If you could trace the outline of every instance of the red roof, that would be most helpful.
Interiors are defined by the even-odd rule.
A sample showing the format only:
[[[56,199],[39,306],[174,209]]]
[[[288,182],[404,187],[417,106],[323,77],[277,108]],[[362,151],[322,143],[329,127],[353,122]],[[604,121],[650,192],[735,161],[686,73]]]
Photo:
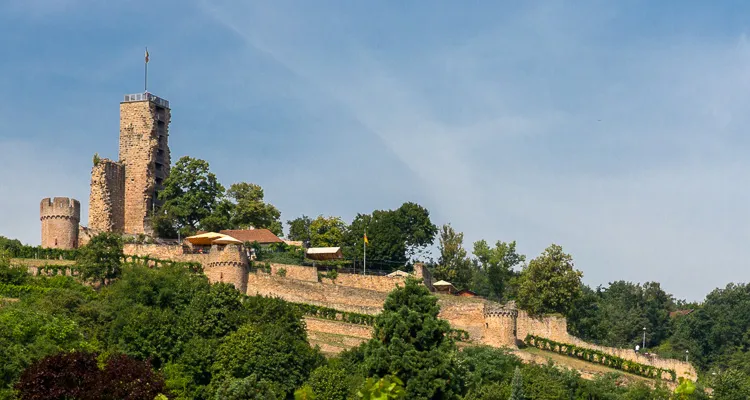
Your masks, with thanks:
[[[237,230],[221,230],[219,233],[225,234],[230,236],[243,242],[257,242],[261,244],[282,243],[284,241],[267,229],[257,229]]]

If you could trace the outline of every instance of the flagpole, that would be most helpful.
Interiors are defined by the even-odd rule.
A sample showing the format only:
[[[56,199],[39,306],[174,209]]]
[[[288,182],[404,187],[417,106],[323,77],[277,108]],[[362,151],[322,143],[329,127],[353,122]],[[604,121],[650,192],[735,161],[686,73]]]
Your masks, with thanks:
[[[147,81],[148,63],[148,51],[146,46],[146,55],[145,60],[144,83],[144,92],[147,92]]]
[[[364,253],[363,274],[364,275],[366,275],[366,252],[367,244],[366,233],[366,229],[365,232],[364,236],[365,240],[363,241]]]

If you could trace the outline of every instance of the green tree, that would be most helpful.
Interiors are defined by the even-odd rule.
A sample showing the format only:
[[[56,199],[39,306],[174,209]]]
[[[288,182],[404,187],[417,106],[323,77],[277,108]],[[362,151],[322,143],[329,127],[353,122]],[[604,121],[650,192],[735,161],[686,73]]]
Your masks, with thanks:
[[[516,366],[513,377],[511,385],[511,393],[509,399],[512,400],[524,400],[523,391],[523,381],[522,376],[520,370],[518,366]]]
[[[526,268],[521,273],[518,297],[517,301],[519,306],[533,315],[548,313],[558,313],[567,314],[574,300],[581,296],[581,283],[582,273],[574,269],[572,257],[564,252],[561,246],[553,244],[546,249],[540,256],[532,260]]]
[[[310,224],[311,226],[312,220],[308,216],[304,215],[303,216],[287,221],[287,225],[289,226],[289,232],[287,236],[289,240],[294,241],[299,241],[306,242],[310,241],[311,231]]]
[[[439,310],[436,297],[432,295],[426,287],[416,280],[408,279],[403,287],[399,287],[391,292],[384,303],[383,310],[376,320],[372,339],[364,345],[364,365],[367,376],[377,376],[396,375],[404,381],[407,398],[414,399],[430,399],[437,398],[446,399],[459,398],[463,391],[463,375],[458,363],[455,344],[449,337],[450,326],[447,322],[437,317]]]
[[[748,375],[736,370],[731,369],[719,372],[713,377],[712,386],[714,390],[713,399],[718,400],[738,400],[750,398],[750,378]]]
[[[361,260],[363,256],[363,238],[366,231],[369,242],[367,249],[367,260],[368,266],[388,270],[400,268],[434,242],[434,237],[437,229],[429,218],[429,212],[419,205],[412,203],[405,203],[396,210],[376,210],[369,214],[357,214],[344,236],[344,254],[347,258]]]
[[[363,383],[362,387],[357,393],[358,398],[365,400],[393,400],[406,398],[406,392],[403,387],[403,382],[396,376],[388,375],[381,378],[369,378]]]
[[[154,228],[159,236],[168,237],[179,231],[184,235],[189,235],[202,228],[201,221],[214,215],[212,219],[206,221],[212,224],[220,217],[214,216],[216,208],[223,196],[225,189],[218,181],[215,175],[209,171],[209,165],[206,161],[185,156],[179,159],[164,182],[164,188],[159,194],[159,198],[163,203],[153,218]]]
[[[347,228],[346,225],[341,218],[332,216],[326,217],[320,215],[310,223],[310,237],[311,247],[337,247],[342,245],[344,234]]]
[[[76,263],[80,273],[81,278],[90,282],[99,282],[103,284],[108,280],[116,278],[121,274],[121,270],[123,254],[123,246],[122,239],[119,235],[112,233],[101,233],[91,239],[89,243],[81,248]]]
[[[746,349],[750,348],[750,285],[744,284],[729,284],[724,288],[715,290],[707,295],[703,305],[690,314],[680,318],[676,322],[675,333],[670,339],[672,347],[681,351],[689,350],[692,362],[704,369],[715,367],[721,369],[733,368],[750,372],[750,360]]]
[[[290,394],[306,380],[310,372],[322,362],[322,357],[317,350],[311,348],[307,342],[302,338],[291,335],[274,325],[255,325],[249,324],[243,326],[223,339],[218,349],[212,374],[220,380],[236,378],[244,378],[255,374],[258,379],[277,383],[286,395]]]
[[[439,242],[440,257],[434,273],[436,279],[445,280],[450,282],[456,287],[460,289],[468,288],[471,277],[471,262],[467,255],[467,251],[463,247],[463,233],[456,232],[448,223],[441,227]]]
[[[428,210],[418,204],[411,202],[405,202],[395,212],[395,218],[398,226],[404,237],[406,248],[406,257],[409,259],[423,255],[428,246],[432,245],[438,230],[437,226],[431,222]]]
[[[231,216],[231,222],[233,227],[246,229],[252,226],[258,228],[265,228],[270,230],[277,235],[282,235],[282,225],[280,219],[281,214],[279,210],[271,204],[264,201],[264,192],[261,186],[250,183],[241,182],[232,184],[227,192],[227,196],[235,201],[235,206]]]
[[[278,384],[267,380],[260,379],[254,374],[244,378],[233,378],[222,381],[216,390],[213,398],[216,400],[282,400],[286,398],[284,391]]]
[[[509,243],[497,241],[494,248],[489,247],[485,240],[481,240],[474,243],[473,253],[477,260],[480,271],[486,275],[490,288],[489,296],[499,299],[507,298],[505,289],[513,274],[513,269],[522,264],[525,260],[525,256],[517,253],[515,241]]]
[[[316,400],[346,400],[350,398],[353,390],[352,384],[356,381],[352,376],[351,372],[334,365],[328,365],[319,367],[312,372],[308,381],[308,383],[314,394]]]

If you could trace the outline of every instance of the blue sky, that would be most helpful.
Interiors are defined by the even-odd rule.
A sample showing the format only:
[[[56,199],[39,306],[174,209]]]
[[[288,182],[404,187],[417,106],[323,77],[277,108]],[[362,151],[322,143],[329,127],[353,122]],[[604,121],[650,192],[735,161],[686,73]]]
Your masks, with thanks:
[[[555,242],[572,254],[587,283],[594,286],[615,280],[656,281],[680,298],[697,299],[730,281],[745,282],[750,276],[745,250],[750,240],[750,190],[747,186],[750,114],[750,5],[740,1],[620,1],[476,2],[224,1],[186,1],[0,0],[0,124],[0,210],[0,234],[39,244],[38,202],[45,196],[70,196],[80,199],[86,208],[92,154],[117,158],[118,104],[124,94],[143,90],[143,46],[150,47],[149,91],[172,101],[171,144],[174,159],[185,154],[206,159],[225,185],[244,180],[264,186],[267,199],[279,207],[284,221],[301,215],[336,214],[349,221],[358,212],[397,207],[406,200],[427,206],[437,224],[450,223],[465,234],[467,248],[477,239],[515,241],[530,258]]]

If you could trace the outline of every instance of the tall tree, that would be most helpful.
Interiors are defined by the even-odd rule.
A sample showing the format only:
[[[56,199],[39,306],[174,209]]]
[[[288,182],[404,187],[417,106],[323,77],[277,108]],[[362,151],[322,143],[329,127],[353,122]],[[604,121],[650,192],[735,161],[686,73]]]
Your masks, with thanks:
[[[440,257],[434,273],[436,279],[446,280],[450,282],[456,287],[460,289],[467,288],[471,277],[471,262],[467,255],[467,251],[463,247],[463,233],[456,232],[448,223],[441,227],[439,241]]]
[[[104,283],[119,276],[121,272],[121,266],[123,254],[123,244],[120,236],[113,233],[101,233],[91,239],[89,243],[81,248],[76,263],[79,270],[81,278],[86,281]]]
[[[235,201],[235,206],[231,216],[231,222],[234,228],[247,228],[251,226],[258,228],[265,228],[271,230],[274,234],[279,235],[283,234],[280,218],[281,214],[279,210],[271,204],[264,201],[264,192],[261,186],[249,183],[243,182],[232,184],[227,192],[227,196]]]
[[[409,278],[403,287],[399,287],[391,292],[384,303],[383,310],[376,319],[372,339],[364,345],[364,363],[368,376],[377,376],[396,375],[404,382],[407,399],[458,399],[463,391],[463,375],[456,357],[456,345],[449,337],[450,325],[444,320],[438,318],[439,308],[436,297],[431,294],[426,287],[415,280]]]
[[[434,237],[437,229],[430,220],[428,211],[415,203],[405,203],[396,210],[376,210],[369,214],[359,214],[355,217],[344,236],[344,253],[347,258],[363,259],[363,238],[366,230],[369,243],[367,249],[367,258],[368,266],[391,270],[401,267],[414,257],[418,257],[426,248],[434,242]]]
[[[523,389],[523,383],[522,376],[520,370],[518,366],[516,366],[512,380],[511,387],[511,391],[510,400],[524,400]]]
[[[482,273],[486,274],[490,289],[489,296],[499,299],[508,298],[505,295],[505,289],[513,274],[513,269],[522,264],[525,260],[525,256],[517,253],[515,241],[507,243],[501,241],[497,241],[494,248],[489,247],[485,240],[481,240],[474,243],[473,253],[477,260],[478,267]]]
[[[346,231],[347,227],[341,218],[332,216],[326,217],[320,215],[310,223],[310,241],[312,247],[337,247],[342,245],[344,234]]]
[[[429,246],[433,243],[438,230],[436,225],[431,222],[429,215],[429,211],[425,208],[413,202],[405,202],[395,211],[396,217],[396,222],[404,237],[407,258],[411,258],[421,255],[425,250]]]
[[[292,220],[287,221],[287,225],[289,226],[289,232],[287,236],[289,240],[294,241],[299,241],[306,242],[310,241],[310,226],[312,221],[306,214]]]
[[[159,236],[169,237],[175,235],[178,231],[185,235],[189,235],[202,228],[201,221],[213,214],[218,203],[221,199],[225,189],[218,181],[215,175],[209,171],[209,165],[206,161],[185,156],[179,159],[164,182],[164,188],[159,194],[159,198],[163,203],[159,210],[155,213],[153,222],[154,228]]]
[[[581,296],[581,283],[582,273],[574,269],[573,258],[568,254],[564,253],[561,246],[552,243],[539,257],[532,260],[526,268],[522,271],[517,302],[519,306],[533,315],[537,315],[545,313],[558,313],[567,314],[574,300]]]

